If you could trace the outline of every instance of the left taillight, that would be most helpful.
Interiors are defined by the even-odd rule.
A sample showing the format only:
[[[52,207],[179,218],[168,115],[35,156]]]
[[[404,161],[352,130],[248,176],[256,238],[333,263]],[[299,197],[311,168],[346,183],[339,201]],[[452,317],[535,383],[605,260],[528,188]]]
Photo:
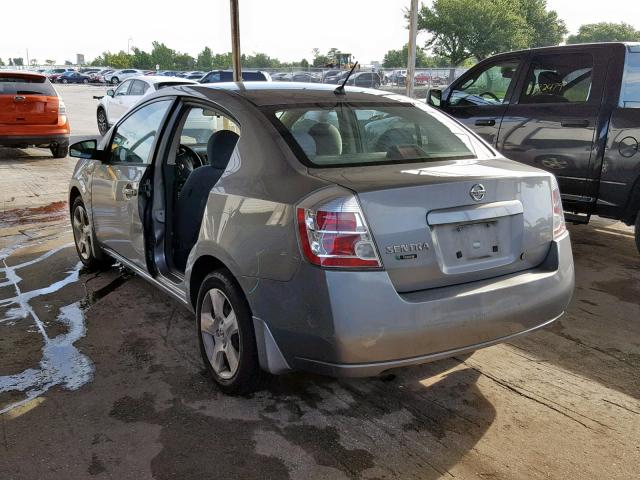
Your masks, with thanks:
[[[322,267],[365,268],[380,268],[381,264],[378,253],[363,213],[355,197],[335,199],[328,203],[310,208],[297,207],[297,219],[302,251],[309,262]]]
[[[558,184],[554,176],[551,181],[552,191],[553,224],[553,238],[557,239],[563,235],[567,230],[563,210],[561,196]]]

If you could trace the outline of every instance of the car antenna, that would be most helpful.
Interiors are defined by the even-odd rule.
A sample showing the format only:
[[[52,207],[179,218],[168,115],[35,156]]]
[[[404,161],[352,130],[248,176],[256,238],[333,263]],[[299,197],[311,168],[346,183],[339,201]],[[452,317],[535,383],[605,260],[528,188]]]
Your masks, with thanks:
[[[335,89],[334,92],[337,95],[344,95],[345,93],[344,88],[351,75],[358,64],[358,62],[356,61],[346,77],[342,84]]]

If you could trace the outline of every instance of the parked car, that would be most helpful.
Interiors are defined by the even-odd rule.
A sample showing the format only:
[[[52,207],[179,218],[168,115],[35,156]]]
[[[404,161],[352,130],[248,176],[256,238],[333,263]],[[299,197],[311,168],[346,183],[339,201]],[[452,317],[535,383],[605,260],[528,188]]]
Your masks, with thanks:
[[[104,79],[106,83],[110,83],[115,85],[130,77],[144,75],[143,71],[135,69],[121,69],[104,75]]]
[[[200,80],[205,74],[205,72],[201,71],[192,71],[188,72],[184,72],[186,73],[180,78],[184,78],[194,80]]]
[[[349,86],[338,96],[333,86],[287,83],[245,82],[241,89],[235,84],[184,86],[159,90],[133,107],[106,136],[72,145],[71,155],[80,158],[70,183],[69,200],[75,243],[81,261],[90,268],[115,258],[195,312],[200,349],[205,366],[224,392],[241,393],[256,387],[260,369],[278,374],[297,369],[339,376],[373,376],[389,369],[467,353],[550,324],[562,314],[573,294],[574,274],[571,247],[555,178],[546,171],[509,161],[464,126],[420,101],[372,90],[365,93]]]
[[[45,72],[45,74],[47,77],[51,82],[55,82],[60,76],[66,72],[70,71],[74,71],[73,69],[65,68],[56,68],[54,69],[50,69]]]
[[[640,251],[640,156],[638,143],[640,139],[640,42],[573,45],[527,50],[494,56],[473,67],[441,92],[431,91],[429,103],[437,103],[438,96],[440,108],[457,118],[482,136],[504,154],[515,160],[550,171],[558,177],[564,207],[571,222],[588,223],[591,214],[616,219],[635,226],[636,243]]]
[[[422,71],[418,71],[420,72],[416,72],[414,77],[415,81],[415,85],[420,86],[422,86],[430,84],[432,79],[430,74],[428,72]]]
[[[405,85],[407,74],[407,70],[403,69],[398,70],[393,70],[387,77],[387,83],[393,85],[400,86]]]
[[[233,81],[233,70],[217,70],[206,73],[199,81],[201,83],[208,83],[231,82]],[[271,81],[271,77],[269,73],[262,71],[253,71],[243,70],[242,75],[243,81]]]
[[[349,70],[344,70],[337,74],[326,77],[325,78],[324,83],[331,84],[342,84],[349,73]]]
[[[292,74],[288,72],[278,72],[270,74],[272,81],[291,81],[291,78]]]
[[[161,76],[140,76],[130,78],[120,83],[116,89],[108,89],[104,97],[94,97],[100,99],[97,109],[96,114],[98,129],[101,135],[106,134],[113,124],[117,122],[127,111],[144,97],[161,89],[170,86],[186,85],[196,83],[194,81],[185,79],[169,78]]]
[[[322,79],[323,83],[328,83],[328,79],[329,80],[333,77],[337,76],[345,72],[343,71],[345,70],[332,69],[334,70],[328,70],[323,72]]]
[[[354,72],[351,76],[347,82],[347,85],[354,86],[370,88],[379,88],[381,84],[381,80],[379,76],[376,72]]]
[[[67,71],[61,75],[56,79],[56,83],[60,83],[64,84],[71,83],[81,83],[88,84],[90,79],[89,75],[84,74],[74,71]]]
[[[94,74],[90,74],[90,82],[95,83],[106,83],[105,76],[115,71],[116,70],[110,69],[104,69]]]
[[[37,72],[0,70],[0,146],[22,148],[33,146],[48,148],[56,159],[66,157],[68,151],[70,128],[66,113],[66,106],[46,76]]]
[[[318,83],[321,81],[320,77],[310,72],[294,72],[291,77],[291,81],[295,82],[314,83]]]

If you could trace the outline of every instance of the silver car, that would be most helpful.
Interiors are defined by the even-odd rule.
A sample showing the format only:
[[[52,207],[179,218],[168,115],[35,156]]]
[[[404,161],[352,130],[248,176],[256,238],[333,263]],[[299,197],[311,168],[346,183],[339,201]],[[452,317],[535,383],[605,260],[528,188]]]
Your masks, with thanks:
[[[550,324],[564,312],[574,289],[573,259],[556,180],[549,173],[508,160],[455,120],[417,101],[380,91],[309,84],[257,82],[170,87],[151,94],[119,120],[103,138],[86,140],[71,146],[71,155],[80,158],[70,183],[69,202],[78,256],[89,268],[120,261],[195,312],[199,344],[205,365],[225,393],[241,393],[256,387],[261,369],[274,374],[302,370],[338,376],[372,376],[391,369],[470,352]]]

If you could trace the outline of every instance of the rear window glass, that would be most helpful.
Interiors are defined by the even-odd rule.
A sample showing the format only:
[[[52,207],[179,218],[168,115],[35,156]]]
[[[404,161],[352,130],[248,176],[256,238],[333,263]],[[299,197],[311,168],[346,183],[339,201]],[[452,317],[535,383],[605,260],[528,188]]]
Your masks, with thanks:
[[[311,166],[328,167],[358,166],[391,163],[407,163],[453,159],[476,158],[474,147],[468,133],[456,124],[443,117],[439,118],[412,104],[378,104],[336,103],[325,106],[317,104],[309,107],[271,108],[266,111],[302,162]]]
[[[45,77],[20,75],[14,75],[0,74],[0,94],[11,95],[36,95],[57,96],[57,95],[51,83]]]
[[[628,108],[640,108],[640,47],[635,47],[636,51],[630,51],[627,55],[626,67],[624,75],[622,92],[621,97],[621,106]]]

